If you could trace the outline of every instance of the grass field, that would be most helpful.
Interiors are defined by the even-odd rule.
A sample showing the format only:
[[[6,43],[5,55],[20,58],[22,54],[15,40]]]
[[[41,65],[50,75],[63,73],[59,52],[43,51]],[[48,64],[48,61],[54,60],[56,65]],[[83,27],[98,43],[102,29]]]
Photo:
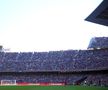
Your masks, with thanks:
[[[108,90],[108,87],[97,87],[83,86],[0,86],[0,90]]]

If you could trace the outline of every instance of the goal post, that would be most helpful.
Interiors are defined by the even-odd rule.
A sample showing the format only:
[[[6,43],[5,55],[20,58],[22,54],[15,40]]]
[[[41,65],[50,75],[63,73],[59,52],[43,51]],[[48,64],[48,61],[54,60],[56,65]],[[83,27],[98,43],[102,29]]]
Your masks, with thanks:
[[[1,80],[1,85],[16,85],[16,80]]]

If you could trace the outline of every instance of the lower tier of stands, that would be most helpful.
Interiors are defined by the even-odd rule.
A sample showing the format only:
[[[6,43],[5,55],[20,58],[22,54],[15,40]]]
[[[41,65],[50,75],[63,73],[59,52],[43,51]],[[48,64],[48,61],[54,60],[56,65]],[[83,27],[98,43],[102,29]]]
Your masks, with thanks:
[[[66,73],[60,73],[56,72],[54,73],[55,72],[44,73],[46,72],[42,73],[43,72],[39,73],[27,73],[29,72],[25,73],[20,72],[22,73],[17,72],[19,73],[12,72],[14,73],[11,72],[10,74],[10,72],[0,73],[0,78],[1,82],[3,80],[16,80],[17,83],[36,83],[34,84],[39,83],[65,83],[67,85],[81,85],[79,84],[85,85],[89,85],[104,86],[108,86],[108,71],[102,71],[98,72],[98,71],[96,72],[82,72]]]

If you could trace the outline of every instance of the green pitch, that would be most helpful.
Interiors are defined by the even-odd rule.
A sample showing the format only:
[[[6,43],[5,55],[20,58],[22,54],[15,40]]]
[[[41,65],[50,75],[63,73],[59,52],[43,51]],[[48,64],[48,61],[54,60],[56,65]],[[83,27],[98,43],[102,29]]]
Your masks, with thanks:
[[[98,87],[84,86],[0,86],[0,90],[108,90],[108,87]]]

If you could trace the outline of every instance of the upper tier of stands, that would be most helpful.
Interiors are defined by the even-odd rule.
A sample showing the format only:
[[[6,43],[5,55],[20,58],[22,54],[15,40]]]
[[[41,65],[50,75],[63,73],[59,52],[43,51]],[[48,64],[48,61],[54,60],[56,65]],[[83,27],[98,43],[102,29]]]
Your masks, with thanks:
[[[95,49],[100,49],[105,48],[103,49],[108,48],[108,37],[95,37],[90,40],[90,45],[89,43],[88,49],[92,48]]]

